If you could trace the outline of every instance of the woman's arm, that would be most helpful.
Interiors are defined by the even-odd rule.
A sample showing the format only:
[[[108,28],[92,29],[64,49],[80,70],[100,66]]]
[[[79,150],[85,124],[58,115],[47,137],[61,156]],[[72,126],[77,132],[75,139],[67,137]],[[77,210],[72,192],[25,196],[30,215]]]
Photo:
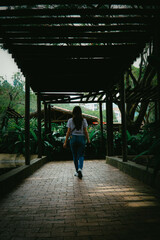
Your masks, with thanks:
[[[66,135],[65,141],[63,145],[64,148],[68,147],[67,146],[67,142],[70,135],[71,130],[72,129],[68,128]]]
[[[90,143],[89,135],[86,127],[84,127],[84,132],[88,143]]]

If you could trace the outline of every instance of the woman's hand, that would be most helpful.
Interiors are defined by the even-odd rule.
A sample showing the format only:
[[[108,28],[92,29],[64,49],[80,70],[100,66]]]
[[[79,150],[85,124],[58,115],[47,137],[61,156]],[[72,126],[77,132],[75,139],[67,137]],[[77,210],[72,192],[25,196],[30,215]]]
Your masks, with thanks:
[[[90,144],[90,141],[88,132],[86,127],[85,126],[84,131],[87,141],[87,143]]]
[[[64,141],[63,148],[67,148],[67,145]]]
[[[67,148],[67,142],[71,132],[71,129],[69,127],[66,134],[66,137],[65,141],[63,145],[63,148]]]

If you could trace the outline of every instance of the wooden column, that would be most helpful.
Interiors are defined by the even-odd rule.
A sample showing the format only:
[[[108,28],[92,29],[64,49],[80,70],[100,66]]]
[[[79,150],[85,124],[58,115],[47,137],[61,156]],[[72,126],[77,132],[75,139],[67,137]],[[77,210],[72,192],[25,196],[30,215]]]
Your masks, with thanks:
[[[30,165],[30,84],[29,79],[30,78],[26,77],[25,82],[25,163],[26,165]]]
[[[46,135],[48,132],[48,107],[46,102],[44,102],[44,116],[45,130]]]
[[[42,156],[42,145],[41,130],[41,97],[39,91],[37,94],[37,105],[38,119],[37,117],[38,125],[38,158],[41,158]]]
[[[126,121],[126,117],[125,102],[125,90],[124,81],[124,77],[122,74],[120,85],[120,91],[121,107],[121,114],[122,130],[122,152],[123,162],[126,162],[127,160],[127,137],[126,133],[127,129]]]
[[[102,107],[102,102],[99,102],[99,109],[100,121],[101,135],[101,140],[103,140],[103,120]]]
[[[103,119],[102,106],[102,102],[99,102],[99,109],[100,121],[101,135],[101,147],[102,155],[104,155],[104,144],[103,129]]]
[[[155,26],[154,32],[153,51],[153,55],[154,55],[156,59],[156,63],[155,65],[157,72],[157,77],[158,91],[160,95],[160,60],[159,62],[160,54],[160,31],[159,26],[160,22],[160,18],[158,15],[155,23],[157,23],[153,26]],[[160,101],[158,98],[157,100],[157,104],[156,108],[157,114],[157,120],[160,121]]]
[[[112,96],[110,92],[109,91],[106,95],[106,119],[107,135],[107,155],[109,156],[113,156],[113,111]]]
[[[49,127],[48,125],[49,129],[49,133],[51,133],[51,105],[49,103],[48,108],[48,121]]]

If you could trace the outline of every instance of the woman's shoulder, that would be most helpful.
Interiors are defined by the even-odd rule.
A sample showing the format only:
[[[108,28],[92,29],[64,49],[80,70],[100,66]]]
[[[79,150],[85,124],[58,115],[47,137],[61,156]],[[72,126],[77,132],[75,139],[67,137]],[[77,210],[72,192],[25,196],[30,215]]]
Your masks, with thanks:
[[[73,121],[73,118],[69,118],[68,121],[69,122]]]
[[[72,123],[72,118],[69,118],[67,122],[67,127],[71,127]]]
[[[87,125],[87,121],[86,118],[83,118],[83,123]]]

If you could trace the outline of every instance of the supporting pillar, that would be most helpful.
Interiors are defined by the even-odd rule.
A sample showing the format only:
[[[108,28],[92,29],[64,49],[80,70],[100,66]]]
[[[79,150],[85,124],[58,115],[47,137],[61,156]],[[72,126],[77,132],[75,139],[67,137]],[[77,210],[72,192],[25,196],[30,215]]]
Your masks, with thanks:
[[[160,63],[159,59],[160,55],[160,31],[159,26],[160,22],[160,18],[158,15],[157,17],[154,31],[153,52],[153,53],[156,59],[156,63],[155,65],[157,72],[157,78],[158,92],[160,96]],[[157,104],[156,108],[157,114],[157,120],[160,121],[160,99],[157,99]]]
[[[44,102],[44,116],[45,130],[46,135],[48,132],[48,107],[46,102]]]
[[[104,155],[104,144],[103,129],[103,121],[102,106],[102,102],[99,102],[99,109],[100,121],[101,135],[101,147],[102,155]]]
[[[51,133],[51,105],[49,103],[48,110],[48,117],[49,129],[49,133]]]
[[[112,100],[112,96],[110,92],[109,91],[106,95],[106,119],[107,135],[107,155],[109,156],[113,156],[113,111]]]
[[[39,91],[37,94],[37,105],[38,119],[37,117],[38,123],[38,158],[41,158],[42,156],[42,145],[41,130],[41,97]]]
[[[25,163],[26,165],[30,165],[30,84],[29,79],[30,78],[26,77],[25,82]]]
[[[120,91],[121,107],[121,115],[122,131],[122,152],[123,162],[127,162],[127,137],[126,133],[127,129],[126,115],[125,102],[125,90],[124,81],[124,77],[122,74],[120,85]]]
[[[102,102],[99,102],[99,107],[100,121],[101,135],[101,140],[103,140],[103,120],[102,107]]]

